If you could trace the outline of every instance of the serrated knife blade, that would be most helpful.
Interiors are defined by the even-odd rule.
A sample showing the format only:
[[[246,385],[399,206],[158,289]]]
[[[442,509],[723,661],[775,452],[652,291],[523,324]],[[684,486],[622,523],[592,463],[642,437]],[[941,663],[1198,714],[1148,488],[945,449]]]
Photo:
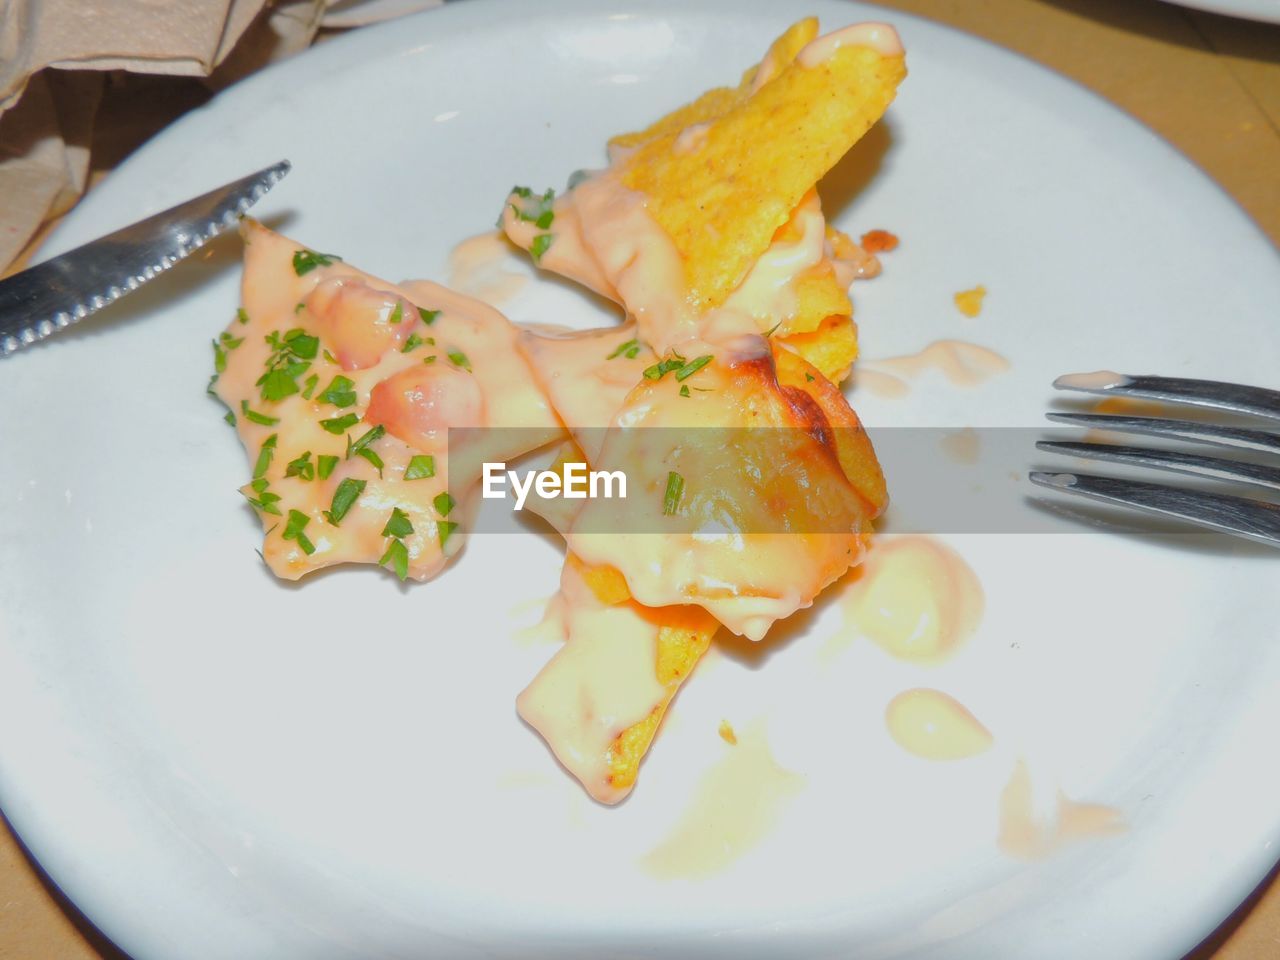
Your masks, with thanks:
[[[4,357],[75,323],[159,275],[229,227],[235,226],[240,216],[290,171],[290,163],[285,160],[166,210],[0,281],[0,357]]]

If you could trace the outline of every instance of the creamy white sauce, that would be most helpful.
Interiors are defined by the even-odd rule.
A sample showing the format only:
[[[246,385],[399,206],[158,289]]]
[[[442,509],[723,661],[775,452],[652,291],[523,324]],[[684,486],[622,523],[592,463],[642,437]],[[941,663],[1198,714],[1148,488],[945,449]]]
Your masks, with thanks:
[[[804,68],[814,68],[826,62],[841,48],[858,46],[870,48],[883,57],[904,56],[904,50],[899,36],[893,27],[885,23],[867,22],[852,25],[817,38],[801,49],[795,60]]]
[[[593,798],[606,803],[617,803],[631,790],[618,787],[610,780],[609,749],[620,733],[645,719],[665,698],[668,690],[658,682],[656,671],[658,624],[632,601],[609,606],[600,602],[583,579],[576,565],[567,562],[562,575],[560,614],[568,640],[519,697],[516,704],[521,717],[544,738],[561,763],[580,781]]]

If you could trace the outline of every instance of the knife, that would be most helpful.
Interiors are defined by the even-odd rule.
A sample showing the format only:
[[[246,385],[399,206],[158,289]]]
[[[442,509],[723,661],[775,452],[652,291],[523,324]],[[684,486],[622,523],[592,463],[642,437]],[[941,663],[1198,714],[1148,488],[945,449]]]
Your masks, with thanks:
[[[287,159],[4,279],[0,281],[0,358],[71,325],[159,275],[229,227],[236,225],[240,216],[290,171]]]

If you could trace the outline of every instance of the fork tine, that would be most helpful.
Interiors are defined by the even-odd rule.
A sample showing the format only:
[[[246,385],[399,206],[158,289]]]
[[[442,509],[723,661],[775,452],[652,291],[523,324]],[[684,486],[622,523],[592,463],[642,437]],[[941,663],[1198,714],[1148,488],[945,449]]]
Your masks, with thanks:
[[[1081,414],[1052,412],[1046,415],[1051,421],[1115,432],[1148,435],[1265,453],[1280,453],[1280,435],[1265,431],[1221,426],[1190,421],[1159,418],[1096,414]]]
[[[1280,545],[1280,506],[1240,497],[1181,489],[1160,484],[1070,473],[1049,473],[1036,471],[1029,474],[1031,482],[1051,489],[1111,504],[1135,508],[1273,545]]]
[[[1164,470],[1210,479],[1246,483],[1280,491],[1280,470],[1264,465],[1229,459],[1203,456],[1179,452],[1129,446],[1078,442],[1041,441],[1036,443],[1037,449],[1048,452]]]
[[[1186,404],[1280,420],[1280,391],[1215,381],[1155,376],[1136,376],[1100,371],[1094,373],[1065,375],[1054,380],[1054,388],[1112,396],[1123,396]]]

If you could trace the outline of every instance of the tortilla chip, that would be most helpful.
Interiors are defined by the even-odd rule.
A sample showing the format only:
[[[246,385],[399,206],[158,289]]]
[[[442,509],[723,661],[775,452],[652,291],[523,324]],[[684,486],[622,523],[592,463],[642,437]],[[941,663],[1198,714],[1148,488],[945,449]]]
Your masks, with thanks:
[[[702,311],[719,305],[737,287],[806,194],[884,112],[906,72],[903,57],[885,57],[868,47],[844,46],[811,68],[792,60],[778,75],[744,98],[735,98],[725,113],[702,121],[707,125],[700,139],[683,149],[676,144],[684,129],[659,120],[662,132],[641,144],[623,164],[623,184],[646,195],[647,210],[669,235],[684,260],[691,303]],[[692,113],[679,117],[686,125]]]

